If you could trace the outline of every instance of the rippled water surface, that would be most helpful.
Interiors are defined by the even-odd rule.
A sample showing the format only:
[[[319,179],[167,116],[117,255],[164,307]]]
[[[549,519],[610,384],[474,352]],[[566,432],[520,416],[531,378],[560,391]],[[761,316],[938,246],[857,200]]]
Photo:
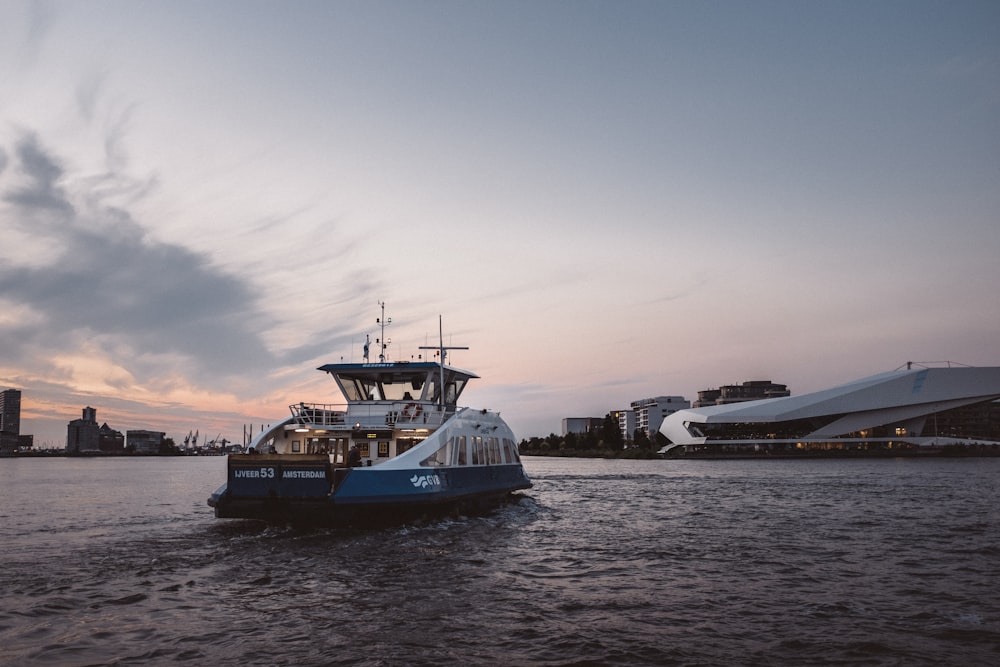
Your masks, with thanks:
[[[527,458],[524,463],[536,486],[489,516],[450,519],[371,531],[299,530],[214,518],[204,499],[224,480],[225,459],[0,459],[0,665],[574,665],[942,665],[1000,665],[1000,459],[757,461],[607,461]]]

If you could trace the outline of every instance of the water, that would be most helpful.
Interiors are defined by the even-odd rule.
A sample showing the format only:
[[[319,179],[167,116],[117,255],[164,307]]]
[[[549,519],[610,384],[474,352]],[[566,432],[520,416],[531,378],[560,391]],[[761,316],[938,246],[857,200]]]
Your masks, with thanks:
[[[607,461],[525,458],[536,487],[493,514],[368,531],[302,530],[215,519],[204,501],[224,477],[225,459],[8,459],[0,461],[0,665],[12,665],[737,665],[1000,665],[1000,459],[757,461]]]

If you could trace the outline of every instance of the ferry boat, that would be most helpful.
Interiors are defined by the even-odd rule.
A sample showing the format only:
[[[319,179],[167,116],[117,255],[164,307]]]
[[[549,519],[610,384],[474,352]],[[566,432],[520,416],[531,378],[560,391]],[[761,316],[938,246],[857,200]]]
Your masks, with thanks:
[[[522,465],[514,434],[496,411],[458,406],[459,399],[468,382],[478,375],[446,364],[448,351],[467,347],[445,346],[439,317],[439,346],[419,348],[436,351],[437,361],[386,361],[382,344],[378,362],[368,362],[368,342],[362,363],[330,363],[317,368],[334,378],[347,404],[298,403],[290,406],[290,416],[251,439],[246,453],[229,454],[227,482],[207,499],[217,517],[354,526],[409,520],[423,515],[487,510],[506,500],[512,492],[532,487]]]

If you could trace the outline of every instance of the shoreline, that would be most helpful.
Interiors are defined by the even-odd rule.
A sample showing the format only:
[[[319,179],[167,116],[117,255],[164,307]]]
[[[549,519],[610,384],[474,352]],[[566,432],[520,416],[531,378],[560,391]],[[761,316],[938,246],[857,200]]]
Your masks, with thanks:
[[[91,459],[148,458],[204,457],[209,456],[224,456],[228,453],[201,453],[197,454],[177,453],[117,453],[99,452],[80,454],[55,451],[26,451],[0,455],[0,459],[17,458],[68,458]]]
[[[872,450],[837,450],[769,453],[733,452],[699,452],[661,455],[655,452],[645,451],[638,453],[626,449],[624,453],[607,450],[571,451],[563,450],[554,451],[529,450],[520,452],[521,456],[531,456],[557,458],[587,458],[665,460],[792,460],[838,459],[935,458],[991,458],[1000,457],[1000,446],[984,445],[951,445],[938,448],[923,450],[916,449]]]

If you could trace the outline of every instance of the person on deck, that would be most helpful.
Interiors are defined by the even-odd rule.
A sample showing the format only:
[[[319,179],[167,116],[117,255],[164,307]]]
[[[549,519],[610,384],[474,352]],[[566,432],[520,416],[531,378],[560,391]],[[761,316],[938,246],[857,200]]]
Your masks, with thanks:
[[[356,444],[350,448],[348,455],[348,467],[359,467],[361,464],[361,457],[360,450]]]

